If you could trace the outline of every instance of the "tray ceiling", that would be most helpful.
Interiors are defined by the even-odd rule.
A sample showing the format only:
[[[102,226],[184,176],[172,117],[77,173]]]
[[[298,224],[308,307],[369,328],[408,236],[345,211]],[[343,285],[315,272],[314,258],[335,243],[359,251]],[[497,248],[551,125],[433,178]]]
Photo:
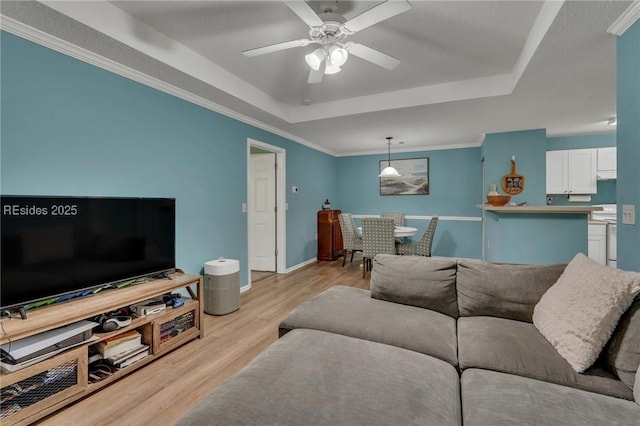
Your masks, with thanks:
[[[631,2],[451,1],[411,1],[412,9],[351,35],[349,39],[379,50],[402,61],[396,69],[390,71],[351,55],[339,74],[326,75],[321,84],[307,85],[309,70],[303,56],[316,48],[311,45],[254,57],[244,57],[241,51],[274,43],[307,37],[308,26],[281,1],[160,1],[2,2],[3,28],[41,42],[49,36],[54,37],[56,46],[63,44],[77,47],[76,56],[96,55],[92,62],[208,107],[268,129],[337,156],[385,151],[387,135],[404,142],[403,151],[479,145],[485,133],[544,128],[552,135],[609,132],[606,121],[615,114],[615,37],[606,31],[627,8]],[[328,3],[348,20],[381,2],[359,1],[310,1],[310,5],[319,13]]]

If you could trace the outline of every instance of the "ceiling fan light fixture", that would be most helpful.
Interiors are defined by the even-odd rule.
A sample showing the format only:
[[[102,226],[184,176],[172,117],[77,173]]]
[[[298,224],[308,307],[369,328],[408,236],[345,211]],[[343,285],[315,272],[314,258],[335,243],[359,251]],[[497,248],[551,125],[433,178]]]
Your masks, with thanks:
[[[348,58],[348,51],[340,46],[334,45],[329,48],[328,53],[330,59],[332,64],[338,67],[340,67],[345,64]]]
[[[332,63],[332,62],[329,56],[326,60],[326,65],[324,73],[329,75],[330,74],[335,74],[341,71],[340,67]]]
[[[321,65],[323,60],[325,59],[326,53],[324,49],[320,47],[313,51],[312,53],[305,55],[305,60],[310,67],[314,70],[318,70]]]

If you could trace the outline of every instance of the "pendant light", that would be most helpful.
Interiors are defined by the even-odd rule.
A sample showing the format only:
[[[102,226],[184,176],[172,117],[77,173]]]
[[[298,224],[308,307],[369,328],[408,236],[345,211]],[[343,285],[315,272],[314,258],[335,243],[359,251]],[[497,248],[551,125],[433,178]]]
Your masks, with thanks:
[[[397,170],[393,167],[391,166],[390,161],[390,151],[391,141],[392,137],[386,137],[388,146],[388,166],[382,170],[382,171],[378,176],[382,178],[396,177],[400,177],[401,176]]]

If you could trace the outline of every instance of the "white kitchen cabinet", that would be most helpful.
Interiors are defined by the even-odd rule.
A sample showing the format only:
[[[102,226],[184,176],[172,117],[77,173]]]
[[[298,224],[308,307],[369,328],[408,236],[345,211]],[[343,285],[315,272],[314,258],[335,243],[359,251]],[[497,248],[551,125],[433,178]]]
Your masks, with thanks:
[[[594,149],[581,149],[577,150],[546,151],[546,190],[547,194],[593,194],[597,192],[597,181],[596,177],[597,167],[597,151]]]
[[[588,226],[588,257],[601,264],[607,264],[607,223],[590,223]]]
[[[597,148],[597,178],[600,180],[609,180],[617,178],[617,147],[609,147],[607,148]]]

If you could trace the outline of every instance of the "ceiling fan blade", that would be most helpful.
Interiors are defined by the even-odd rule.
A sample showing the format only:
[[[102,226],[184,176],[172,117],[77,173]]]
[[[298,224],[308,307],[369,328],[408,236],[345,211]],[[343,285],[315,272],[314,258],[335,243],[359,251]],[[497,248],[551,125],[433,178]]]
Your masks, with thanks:
[[[391,56],[369,47],[355,42],[349,42],[346,47],[349,53],[389,70],[392,70],[398,66],[401,61]]]
[[[316,26],[314,27],[322,26],[323,22],[320,18],[310,6],[304,1],[297,0],[299,1],[285,1],[284,3],[295,13],[309,26]]]
[[[297,47],[301,47],[309,45],[313,41],[306,39],[297,39],[299,40],[294,40],[261,47],[252,49],[245,50],[241,53],[247,57],[251,57],[274,52],[291,48]]]
[[[309,75],[307,83],[310,84],[317,84],[321,82],[322,82],[324,74],[325,68],[325,61],[323,61],[321,65],[318,69],[318,70],[311,69]]]
[[[349,30],[353,32],[357,32],[363,29],[411,9],[411,4],[407,1],[394,1],[388,0],[376,6],[345,22],[344,26]]]

